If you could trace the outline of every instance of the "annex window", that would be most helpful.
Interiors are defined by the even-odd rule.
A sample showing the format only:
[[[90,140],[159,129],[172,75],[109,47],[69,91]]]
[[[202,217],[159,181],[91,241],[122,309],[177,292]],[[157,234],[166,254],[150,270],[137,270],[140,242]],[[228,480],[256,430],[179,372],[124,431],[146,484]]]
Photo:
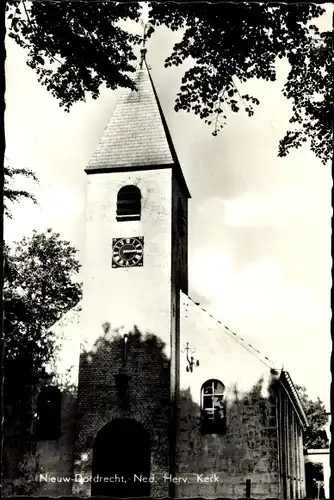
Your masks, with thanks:
[[[201,430],[203,434],[223,434],[226,430],[226,413],[224,391],[225,393],[225,386],[218,380],[212,379],[207,381],[202,385],[201,392]]]
[[[36,432],[36,438],[39,440],[51,440],[58,439],[60,435],[61,415],[61,394],[58,388],[53,386],[49,386],[42,389],[39,394],[37,400],[37,409]]]
[[[119,221],[131,221],[140,220],[141,216],[141,194],[140,189],[136,186],[132,185],[128,185],[121,188],[118,193],[117,198],[117,204],[116,219]]]

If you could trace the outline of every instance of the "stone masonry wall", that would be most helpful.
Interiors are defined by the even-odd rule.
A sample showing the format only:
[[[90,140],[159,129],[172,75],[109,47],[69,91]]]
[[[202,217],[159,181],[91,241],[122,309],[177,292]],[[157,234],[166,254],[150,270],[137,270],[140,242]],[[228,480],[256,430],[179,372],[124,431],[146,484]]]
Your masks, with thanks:
[[[178,476],[183,479],[178,488],[179,497],[201,497],[212,498],[219,497],[236,498],[245,497],[246,491],[246,479],[251,479],[251,497],[259,498],[278,497],[278,460],[275,398],[273,393],[267,398],[261,397],[261,383],[246,395],[238,396],[236,393],[234,401],[228,402],[226,410],[227,428],[224,435],[202,435],[200,428],[200,407],[192,401],[189,392],[183,391],[181,396],[178,450]],[[208,482],[204,482],[203,477],[207,477]]]

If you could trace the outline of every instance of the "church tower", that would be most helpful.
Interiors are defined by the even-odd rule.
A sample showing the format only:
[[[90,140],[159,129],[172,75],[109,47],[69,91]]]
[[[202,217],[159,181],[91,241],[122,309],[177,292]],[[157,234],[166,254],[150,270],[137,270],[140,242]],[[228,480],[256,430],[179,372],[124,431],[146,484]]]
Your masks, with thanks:
[[[107,487],[100,484],[75,483],[74,493],[115,496],[128,496],[170,494],[169,483],[164,486],[140,482],[132,486],[133,475],[150,477],[154,474],[175,473],[176,408],[179,382],[179,353],[180,291],[187,293],[187,206],[190,195],[172,141],[145,59],[146,49],[142,49],[142,60],[135,76],[136,91],[124,91],[116,106],[99,144],[85,171],[87,175],[84,277],[81,328],[83,340],[79,371],[77,428],[75,444],[75,474],[99,476],[126,476],[128,486],[111,484]],[[117,455],[118,465],[113,466],[109,455],[111,448]],[[123,470],[121,463],[124,454]]]

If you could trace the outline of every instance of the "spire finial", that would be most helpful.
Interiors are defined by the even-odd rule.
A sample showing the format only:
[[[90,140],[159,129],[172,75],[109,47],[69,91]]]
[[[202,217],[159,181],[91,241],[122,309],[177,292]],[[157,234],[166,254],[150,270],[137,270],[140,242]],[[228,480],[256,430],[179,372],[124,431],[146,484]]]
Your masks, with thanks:
[[[145,57],[147,52],[146,46],[147,30],[149,23],[144,23],[143,19],[141,23],[142,24],[143,30],[142,43],[142,47],[140,51],[141,53],[140,69],[142,69],[143,63],[145,61]]]

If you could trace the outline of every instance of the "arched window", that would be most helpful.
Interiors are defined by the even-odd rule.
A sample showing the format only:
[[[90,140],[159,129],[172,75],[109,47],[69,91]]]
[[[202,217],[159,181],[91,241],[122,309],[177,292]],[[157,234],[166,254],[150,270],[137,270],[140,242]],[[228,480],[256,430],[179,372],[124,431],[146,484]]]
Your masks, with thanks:
[[[116,219],[119,221],[129,221],[140,220],[141,214],[141,194],[140,189],[136,186],[132,185],[128,185],[121,188],[118,193],[117,198],[117,208]]]
[[[224,393],[225,391],[225,387],[223,383],[215,379],[207,380],[202,386],[201,391],[201,430],[203,434],[223,434],[226,430],[226,413]]]
[[[60,435],[61,415],[61,394],[59,389],[53,386],[49,386],[42,389],[39,394],[37,400],[37,409],[36,432],[36,438],[39,440],[49,440],[58,439]]]

